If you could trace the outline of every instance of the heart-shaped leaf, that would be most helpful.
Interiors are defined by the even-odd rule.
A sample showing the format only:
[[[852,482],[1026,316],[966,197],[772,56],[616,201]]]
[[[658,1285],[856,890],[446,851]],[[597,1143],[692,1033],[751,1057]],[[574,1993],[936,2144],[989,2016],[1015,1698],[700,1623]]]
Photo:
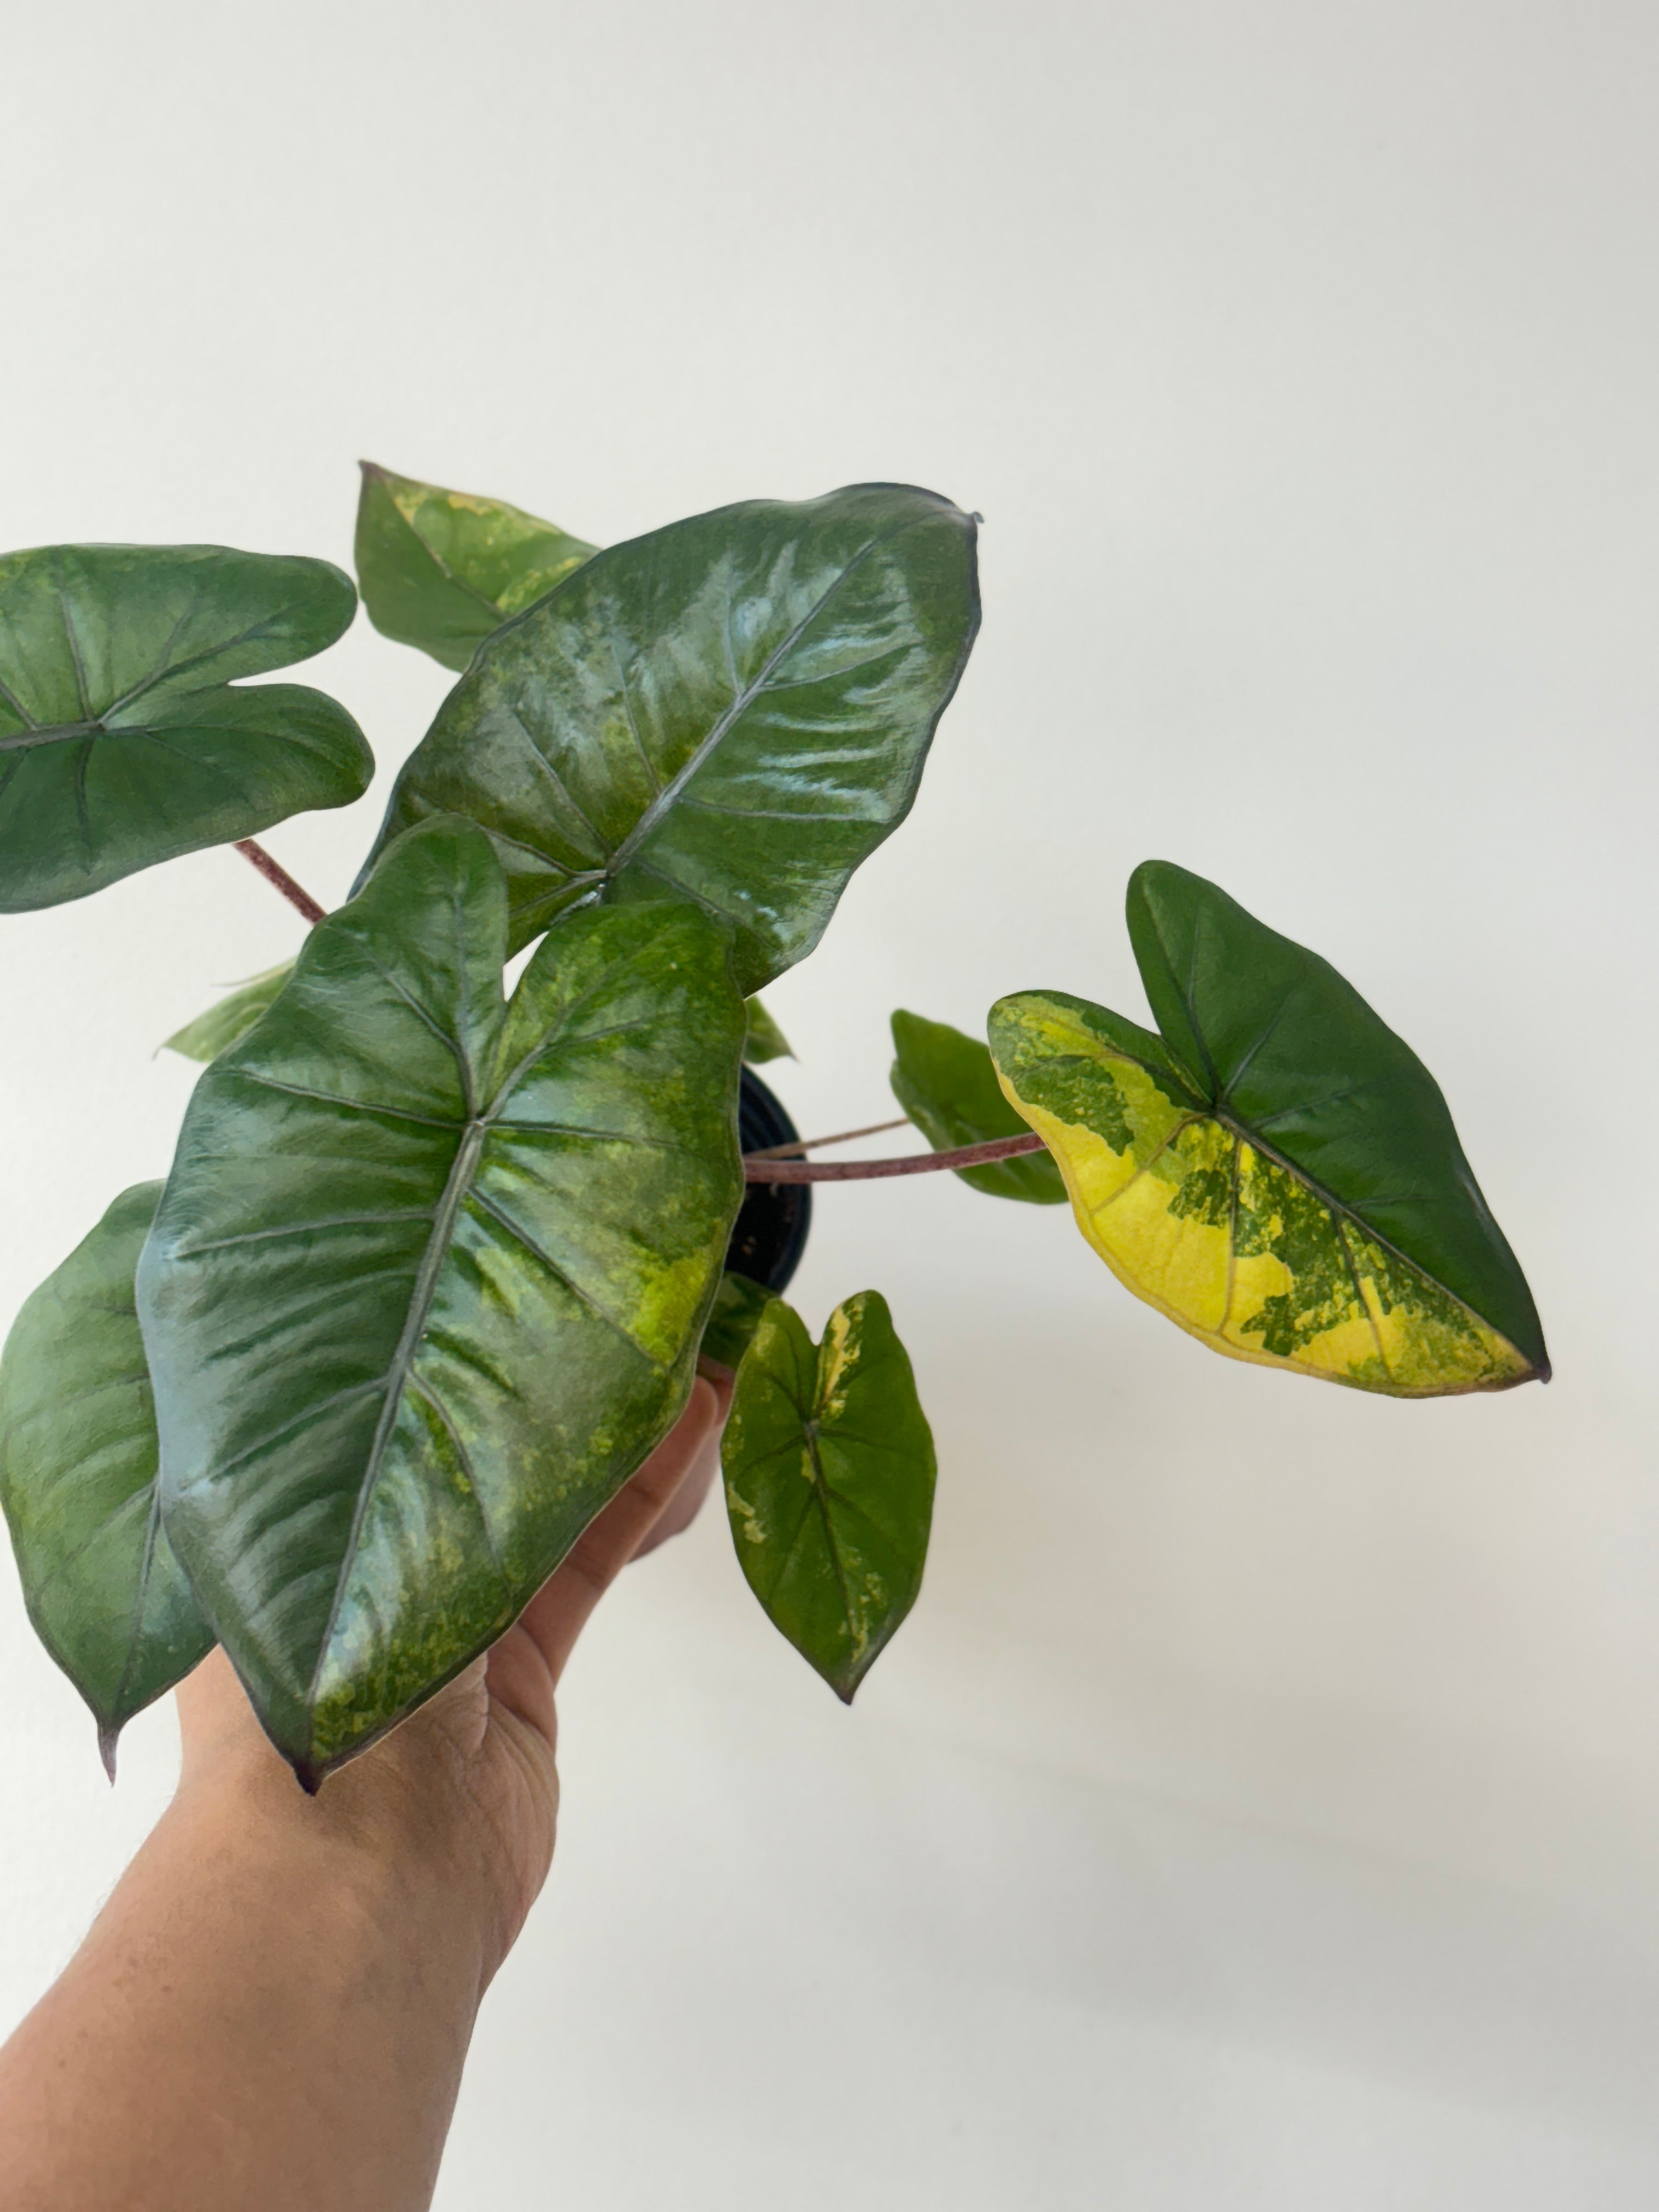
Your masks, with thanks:
[[[747,1002],[747,1030],[744,1057],[751,1065],[761,1065],[781,1057],[793,1057],[793,1050],[781,1029],[758,997],[750,997]]]
[[[510,881],[513,945],[524,945],[566,908],[598,894],[614,902],[681,895],[723,918],[734,931],[738,983],[751,993],[813,949],[848,878],[909,811],[934,727],[959,678],[979,620],[973,520],[933,494],[904,487],[865,485],[802,504],[752,501],[691,519],[599,554],[483,646],[398,779],[381,842],[434,811],[465,813],[489,830]]]
[[[233,681],[309,658],[336,641],[353,619],[356,596],[349,579],[328,562],[204,547],[51,547],[0,558],[0,912],[38,908],[87,895],[142,868],[213,844],[251,836],[298,811],[346,805],[363,793],[374,770],[371,752],[351,716],[325,694],[289,684],[237,688]]]
[[[156,1440],[150,1385],[134,1299],[134,1271],[163,1186],[151,1182],[123,1193],[82,1243],[25,1302],[11,1329],[0,1364],[0,1497],[10,1527],[28,1613],[46,1647],[82,1693],[98,1721],[100,1743],[112,1773],[114,1741],[125,1722],[187,1674],[214,1643],[159,1520]]]
[[[209,1062],[246,1035],[275,1000],[293,971],[294,963],[290,960],[247,980],[205,1012],[164,1041],[163,1048],[202,1063]]]
[[[899,1009],[890,1017],[896,1055],[890,1079],[896,1098],[935,1151],[946,1151],[1024,1133],[1026,1124],[1005,1098],[987,1045],[952,1027]],[[988,1194],[1043,1204],[1064,1202],[1066,1193],[1058,1169],[1047,1154],[1032,1154],[956,1170],[963,1182]]]
[[[740,1365],[721,1449],[728,1511],[742,1571],[769,1619],[847,1703],[862,1679],[909,1611],[920,1590],[930,1528],[936,1468],[933,1436],[918,1400],[912,1368],[881,1294],[866,1291],[836,1308],[816,1350],[803,1322],[782,1299],[773,1300],[762,1316]]]
[[[391,848],[362,895],[312,931],[287,988],[253,1032],[199,1079],[137,1284],[155,1384],[168,1534],[273,1739],[308,1782],[372,1739],[461,1668],[509,1623],[591,1519],[672,1425],[684,1401],[740,1192],[734,1104],[744,1018],[719,928],[684,904],[582,913],[548,937],[505,1006],[506,890],[488,840],[469,823],[425,823]]]
[[[1260,923],[1211,883],[1164,862],[1137,869],[1127,894],[1130,937],[1162,1036],[1066,993],[1026,993],[1000,1000],[991,1012],[991,1048],[1007,1095],[1060,1163],[1082,1232],[1128,1287],[1218,1352],[1407,1398],[1498,1389],[1549,1374],[1541,1330],[1523,1274],[1476,1186],[1439,1088],[1420,1061],[1327,962]]]
[[[399,642],[415,646],[453,671],[465,669],[477,644],[507,618],[540,598],[592,555],[596,548],[502,501],[445,489],[364,463],[356,534],[356,560],[365,609],[376,629]]]

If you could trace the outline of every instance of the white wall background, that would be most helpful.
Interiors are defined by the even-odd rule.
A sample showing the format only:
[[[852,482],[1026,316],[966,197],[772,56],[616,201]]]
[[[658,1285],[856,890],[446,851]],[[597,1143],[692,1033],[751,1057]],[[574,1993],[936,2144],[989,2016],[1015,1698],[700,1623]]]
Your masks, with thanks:
[[[973,1025],[1001,991],[1058,983],[1139,1012],[1120,895],[1139,858],[1177,858],[1334,959],[1435,1066],[1543,1307],[1559,1379],[1488,1402],[1377,1402],[1215,1360],[1127,1297],[1054,1213],[993,1203],[940,1178],[826,1194],[799,1299],[812,1324],[855,1287],[883,1286],[915,1352],[941,1449],[938,1531],[923,1602],[849,1716],[765,1626],[715,1518],[630,1577],[584,1644],[565,1698],[566,1829],[553,1884],[486,2009],[439,2197],[445,2212],[511,2201],[599,2212],[939,2211],[1625,2211],[1659,2198],[1659,1500],[1652,1428],[1656,598],[1659,580],[1659,16],[1642,0],[771,0],[84,3],[8,17],[0,157],[0,542],[202,538],[349,558],[356,457],[517,501],[602,541],[729,499],[906,477],[983,510],[986,630],[909,826],[858,878],[824,949],[771,995],[802,1056],[780,1085],[804,1124],[834,1128],[880,1115],[893,1005]],[[191,1072],[152,1048],[216,991],[291,950],[294,920],[234,855],[210,854],[0,929],[0,1322],[128,1182],[163,1172]],[[57,1971],[168,1790],[171,1714],[135,1725],[112,1796],[76,1698],[31,1641],[8,1565],[0,1597],[0,2027]],[[352,705],[390,769],[418,738],[445,679],[360,625],[313,672]],[[270,842],[325,900],[343,894],[385,785],[356,810],[283,826]]]

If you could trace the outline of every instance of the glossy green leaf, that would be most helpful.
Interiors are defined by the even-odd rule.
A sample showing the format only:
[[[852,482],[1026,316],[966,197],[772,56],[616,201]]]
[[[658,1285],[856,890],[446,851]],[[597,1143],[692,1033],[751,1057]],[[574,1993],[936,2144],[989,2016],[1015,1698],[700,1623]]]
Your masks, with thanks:
[[[1540,1328],[1525,1279],[1474,1182],[1438,1086],[1416,1056],[1327,962],[1261,924],[1209,882],[1164,862],[1137,869],[1127,895],[1130,935],[1161,1036],[1066,993],[1027,993],[1000,1000],[991,1013],[991,1048],[1007,1094],[1060,1164],[1083,1234],[1131,1289],[1218,1352],[1387,1394],[1412,1398],[1503,1388],[1549,1373]]]
[[[151,1182],[123,1193],[81,1244],[26,1301],[12,1327],[0,1364],[0,1496],[11,1531],[28,1613],[46,1647],[81,1692],[96,1718],[106,1760],[112,1766],[114,1740],[125,1722],[188,1673],[214,1643],[161,1525],[157,1499],[157,1441],[150,1387],[134,1298],[134,1271],[163,1186]]]
[[[43,908],[95,891],[141,868],[216,843],[251,836],[298,811],[349,804],[367,788],[374,763],[364,738],[345,709],[320,692],[289,684],[239,687],[233,680],[282,667],[323,651],[349,626],[356,600],[350,580],[328,562],[201,547],[87,546],[46,548],[0,558],[0,912]]]
[[[920,1590],[931,1522],[936,1468],[933,1436],[918,1400],[911,1364],[880,1294],[866,1291],[836,1308],[816,1350],[803,1322],[782,1299],[774,1299],[762,1316],[740,1367],[721,1449],[728,1510],[742,1571],[774,1624],[847,1702],[912,1607]]]
[[[744,1057],[751,1065],[763,1064],[781,1057],[793,1057],[793,1049],[781,1029],[758,997],[750,997],[747,1001],[747,1026]]]
[[[762,1285],[730,1268],[723,1273],[701,1345],[701,1356],[736,1370],[774,1294]]]
[[[566,908],[599,895],[614,903],[684,896],[723,918],[734,931],[738,983],[750,994],[813,949],[849,876],[908,812],[934,727],[959,678],[978,621],[974,520],[933,494],[903,487],[865,485],[802,504],[753,501],[699,516],[599,554],[483,646],[397,781],[382,842],[434,811],[467,814],[489,830],[510,881],[513,945],[524,945]]]
[[[274,1001],[294,969],[292,960],[247,980],[165,1041],[163,1048],[204,1064],[210,1061],[245,1036]]]
[[[896,1056],[890,1073],[891,1087],[899,1103],[935,1151],[947,1151],[1025,1133],[1026,1123],[1005,1098],[987,1045],[951,1026],[899,1009],[890,1018]],[[988,1194],[1043,1204],[1065,1202],[1066,1193],[1058,1169],[1049,1157],[1037,1153],[955,1171],[963,1182]]]
[[[362,895],[312,931],[288,987],[252,1033],[208,1067],[197,1085],[137,1284],[162,1443],[166,1527],[272,1739],[308,1781],[368,1741],[463,1667],[510,1622],[590,1520],[665,1432],[684,1403],[741,1192],[734,1106],[744,1016],[720,929],[687,906],[591,910],[548,936],[505,1006],[506,890],[487,838],[453,818],[423,824],[389,851]]]
[[[477,645],[507,618],[535,602],[592,555],[596,548],[502,501],[444,489],[364,463],[354,549],[360,586],[368,618],[385,635],[422,650],[453,671],[465,669]]]

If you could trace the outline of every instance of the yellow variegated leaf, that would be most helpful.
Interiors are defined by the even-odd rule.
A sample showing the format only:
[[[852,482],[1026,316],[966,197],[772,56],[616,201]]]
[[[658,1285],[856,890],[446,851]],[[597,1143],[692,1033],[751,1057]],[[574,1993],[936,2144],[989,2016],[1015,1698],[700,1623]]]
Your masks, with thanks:
[[[1193,1334],[1228,1356],[1407,1398],[1496,1389],[1549,1374],[1541,1333],[1523,1275],[1475,1185],[1437,1085],[1408,1048],[1324,961],[1267,929],[1212,885],[1163,862],[1139,870],[1130,889],[1130,927],[1162,1036],[1064,993],[1028,993],[1001,1000],[991,1013],[990,1045],[1006,1095],[1059,1162],[1082,1234],[1128,1288]]]

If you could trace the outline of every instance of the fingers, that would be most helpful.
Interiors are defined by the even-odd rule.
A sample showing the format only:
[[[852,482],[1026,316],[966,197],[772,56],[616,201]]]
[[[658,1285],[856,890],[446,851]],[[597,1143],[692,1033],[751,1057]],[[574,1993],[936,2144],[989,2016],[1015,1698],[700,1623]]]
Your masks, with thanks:
[[[699,1377],[679,1422],[622,1491],[586,1529],[557,1571],[527,1607],[520,1623],[537,1644],[556,1684],[580,1632],[609,1584],[641,1545],[716,1432],[724,1410],[714,1383]]]
[[[717,1404],[717,1418],[669,1503],[643,1537],[632,1556],[640,1559],[684,1532],[701,1510],[719,1471],[720,1433],[730,1409],[733,1382],[730,1370],[720,1369],[711,1373],[700,1364],[699,1371],[714,1389]]]

